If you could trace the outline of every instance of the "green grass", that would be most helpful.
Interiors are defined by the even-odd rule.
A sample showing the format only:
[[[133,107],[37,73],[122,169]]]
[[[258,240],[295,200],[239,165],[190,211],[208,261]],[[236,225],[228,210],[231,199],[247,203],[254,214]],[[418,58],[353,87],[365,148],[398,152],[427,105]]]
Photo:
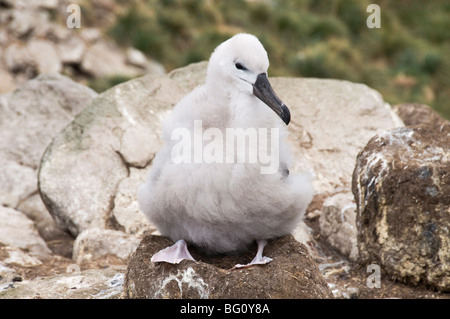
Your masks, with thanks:
[[[450,3],[445,0],[423,1],[404,0],[400,1],[338,0],[333,1],[293,0],[265,0],[255,1],[233,0],[224,1],[212,0],[144,0],[122,1],[116,0],[116,4],[120,9],[115,23],[107,33],[121,45],[132,45],[163,64],[169,70],[194,62],[208,59],[213,49],[223,41],[238,32],[247,32],[255,34],[267,49],[271,63],[270,76],[295,76],[344,79],[364,83],[380,91],[390,104],[412,102],[428,104],[450,120]],[[381,8],[381,29],[368,29],[366,25],[367,14],[366,9],[370,3],[377,3]]]

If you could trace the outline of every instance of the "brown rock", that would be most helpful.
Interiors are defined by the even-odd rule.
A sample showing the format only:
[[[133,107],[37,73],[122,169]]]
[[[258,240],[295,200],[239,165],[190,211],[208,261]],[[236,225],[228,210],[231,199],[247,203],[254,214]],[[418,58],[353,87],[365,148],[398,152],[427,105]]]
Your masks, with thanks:
[[[417,103],[406,103],[393,106],[393,110],[403,121],[407,126],[417,125],[421,124],[438,125],[442,125],[450,123],[430,107],[426,105]]]
[[[153,263],[149,260],[153,254],[174,243],[169,239],[159,236],[149,236],[144,238],[131,258],[127,270],[124,290],[127,298],[273,298],[332,298],[332,294],[316,265],[304,245],[296,241],[293,236],[289,235],[269,241],[264,251],[264,255],[269,256],[274,260],[268,264],[244,269],[229,270],[237,263],[243,263],[250,262],[256,250],[256,245],[244,254],[209,257],[201,254],[194,247],[190,247],[190,252],[197,261],[184,260],[178,265],[163,263]]]
[[[442,291],[450,291],[450,129],[450,124],[439,126],[417,126],[394,129],[371,139],[363,150],[358,156],[353,178],[352,190],[357,204],[357,219],[359,252],[363,262],[379,264],[388,275],[399,280],[415,284],[422,282]]]

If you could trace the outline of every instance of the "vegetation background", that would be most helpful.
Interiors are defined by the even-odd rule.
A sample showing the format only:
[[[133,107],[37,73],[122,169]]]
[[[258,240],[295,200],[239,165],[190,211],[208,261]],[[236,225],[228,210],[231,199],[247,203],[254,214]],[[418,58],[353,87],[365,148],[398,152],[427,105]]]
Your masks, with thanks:
[[[202,60],[207,60],[216,46],[238,32],[252,33],[260,39],[268,52],[271,63],[269,70],[270,76],[314,77],[340,79],[363,83],[379,91],[387,102],[394,104],[411,102],[429,105],[450,120],[450,2],[446,0],[343,0],[325,1],[303,0],[226,0],[114,0],[114,19],[106,17],[94,8],[97,1],[80,1],[84,23],[96,25],[103,19],[106,33],[121,45],[132,45],[162,64],[169,70]],[[370,3],[378,4],[381,9],[381,28],[369,29],[365,23],[371,12],[366,11]],[[104,87],[126,79],[116,78],[103,82]]]

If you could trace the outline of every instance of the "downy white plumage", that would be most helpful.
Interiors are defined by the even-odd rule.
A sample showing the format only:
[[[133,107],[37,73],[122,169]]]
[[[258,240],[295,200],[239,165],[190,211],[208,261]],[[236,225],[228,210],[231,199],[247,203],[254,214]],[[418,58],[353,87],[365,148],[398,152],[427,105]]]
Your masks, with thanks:
[[[165,144],[155,157],[147,182],[140,186],[138,193],[140,208],[150,221],[155,224],[162,235],[169,237],[177,243],[153,256],[152,261],[177,263],[183,259],[193,259],[186,248],[186,242],[197,246],[208,253],[223,253],[240,251],[256,240],[258,244],[258,254],[250,265],[269,262],[270,258],[262,256],[265,240],[290,233],[301,221],[307,206],[312,198],[313,190],[309,174],[289,174],[290,153],[285,140],[287,134],[286,127],[290,120],[289,110],[274,93],[267,78],[269,63],[267,53],[257,38],[248,34],[237,34],[217,47],[209,60],[206,83],[196,88],[179,102],[163,123],[162,138]],[[193,142],[198,132],[194,130],[194,121],[201,121],[203,132],[210,128],[219,129],[226,137],[226,130],[231,128],[254,129],[267,129],[268,135],[278,133],[278,138],[272,141],[269,135],[267,145],[263,143],[235,145],[232,163],[226,162],[227,153],[222,162],[207,163],[203,161],[174,163],[172,149],[180,140],[172,140],[174,130],[184,128],[191,132]],[[251,148],[264,148],[269,153],[278,150],[277,159],[279,168],[272,174],[262,174],[260,168],[268,164],[260,162],[236,162],[237,154],[251,150]],[[208,140],[203,137],[203,151],[212,138]]]

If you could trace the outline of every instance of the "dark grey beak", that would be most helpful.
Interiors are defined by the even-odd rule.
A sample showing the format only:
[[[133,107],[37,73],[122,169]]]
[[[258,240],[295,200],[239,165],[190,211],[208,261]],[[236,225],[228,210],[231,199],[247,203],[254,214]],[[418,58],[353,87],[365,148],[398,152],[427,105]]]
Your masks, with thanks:
[[[288,125],[290,121],[290,112],[286,105],[280,100],[273,90],[268,80],[266,73],[262,73],[258,75],[256,82],[253,85],[253,94],[272,109],[284,122]]]

